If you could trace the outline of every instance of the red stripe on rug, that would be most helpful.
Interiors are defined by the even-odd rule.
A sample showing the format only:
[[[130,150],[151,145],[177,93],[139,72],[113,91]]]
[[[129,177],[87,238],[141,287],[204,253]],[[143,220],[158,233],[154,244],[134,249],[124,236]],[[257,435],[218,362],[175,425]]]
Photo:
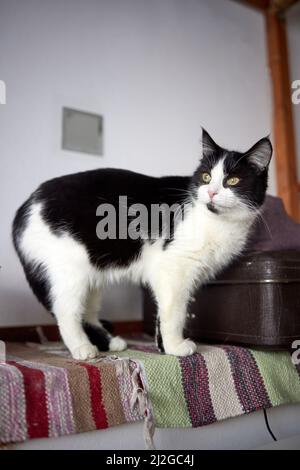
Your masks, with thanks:
[[[101,376],[99,368],[90,364],[80,362],[80,365],[87,370],[89,380],[91,397],[92,415],[97,429],[102,429],[108,427],[108,423],[104,405],[103,404],[102,389],[101,380]]]
[[[49,437],[49,430],[47,406],[45,382],[44,373],[39,370],[27,367],[14,361],[9,361],[9,363],[15,366],[23,375],[25,395],[26,407],[26,418],[28,433],[30,438],[36,438]]]

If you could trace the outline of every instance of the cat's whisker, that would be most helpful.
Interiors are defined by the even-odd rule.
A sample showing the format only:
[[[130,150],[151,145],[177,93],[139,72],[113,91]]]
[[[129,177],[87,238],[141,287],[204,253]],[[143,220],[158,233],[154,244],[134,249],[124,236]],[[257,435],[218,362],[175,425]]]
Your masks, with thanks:
[[[268,224],[262,214],[260,210],[255,207],[248,199],[245,204],[250,210],[254,211],[258,218],[260,218],[268,233],[269,233],[270,239],[274,238],[273,237],[271,230]]]

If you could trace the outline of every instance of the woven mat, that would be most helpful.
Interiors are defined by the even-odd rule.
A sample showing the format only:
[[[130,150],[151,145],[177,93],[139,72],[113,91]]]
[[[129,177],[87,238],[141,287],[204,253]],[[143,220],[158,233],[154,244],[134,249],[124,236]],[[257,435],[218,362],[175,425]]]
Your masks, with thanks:
[[[153,344],[148,342],[135,342],[124,352],[118,353],[118,357],[103,353],[97,362],[82,362],[73,360],[65,350],[55,350],[50,346],[7,344],[7,361],[0,364],[0,443],[12,443],[40,437],[54,437],[105,428],[144,419],[151,432],[151,421],[158,427],[194,427],[206,425],[217,421],[262,409],[288,403],[300,402],[300,367],[293,365],[289,354],[284,352],[264,352],[233,346],[213,346],[201,345],[193,356],[181,358],[159,354]]]

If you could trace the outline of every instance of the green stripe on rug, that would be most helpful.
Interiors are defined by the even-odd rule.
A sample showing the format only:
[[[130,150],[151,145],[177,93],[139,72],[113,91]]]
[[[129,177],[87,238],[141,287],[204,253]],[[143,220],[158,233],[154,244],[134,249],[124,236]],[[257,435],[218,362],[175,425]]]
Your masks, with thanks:
[[[135,350],[127,350],[117,355],[121,357],[127,357],[141,361],[145,369],[147,381],[149,389],[149,398],[151,400],[156,427],[191,427],[192,425],[189,415],[184,393],[182,382],[181,368],[179,361],[176,357],[167,355],[161,355],[153,353],[147,353]]]
[[[256,361],[264,382],[268,395],[273,406],[277,406],[285,403],[300,402],[300,379],[295,366],[292,364],[290,354],[286,352],[266,352],[250,349]]]

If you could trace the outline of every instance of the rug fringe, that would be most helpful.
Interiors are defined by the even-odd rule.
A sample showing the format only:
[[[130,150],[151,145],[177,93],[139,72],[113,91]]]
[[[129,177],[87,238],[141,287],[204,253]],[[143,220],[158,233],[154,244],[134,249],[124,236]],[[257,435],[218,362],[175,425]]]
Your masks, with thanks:
[[[138,407],[140,415],[144,417],[144,427],[143,432],[145,444],[147,449],[151,450],[155,450],[154,442],[153,439],[155,431],[155,427],[154,420],[147,391],[144,383],[143,376],[140,365],[138,362],[130,360],[130,362],[134,364],[134,368],[131,379],[132,379],[133,390],[130,403],[132,411],[136,405]]]

